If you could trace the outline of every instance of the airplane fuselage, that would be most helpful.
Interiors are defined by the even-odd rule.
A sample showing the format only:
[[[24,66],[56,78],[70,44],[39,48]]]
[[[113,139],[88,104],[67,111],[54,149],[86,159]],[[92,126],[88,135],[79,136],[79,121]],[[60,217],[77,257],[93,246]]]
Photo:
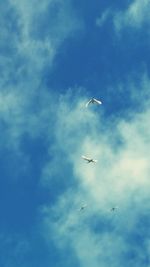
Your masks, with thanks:
[[[87,161],[89,162],[88,163],[94,162],[94,160],[92,159]]]

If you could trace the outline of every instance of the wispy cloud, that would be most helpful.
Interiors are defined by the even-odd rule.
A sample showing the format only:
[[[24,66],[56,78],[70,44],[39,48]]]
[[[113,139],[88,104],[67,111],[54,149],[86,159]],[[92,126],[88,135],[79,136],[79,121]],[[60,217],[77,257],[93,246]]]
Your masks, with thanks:
[[[64,40],[71,35],[73,35],[76,30],[80,28],[81,23],[77,20],[70,2],[65,0],[65,4],[62,0],[54,1],[45,0],[40,3],[36,0],[30,1],[23,1],[21,2],[17,0],[13,1],[10,0],[8,5],[4,9],[1,17],[2,23],[6,25],[1,32],[2,37],[0,41],[1,57],[1,63],[2,73],[0,81],[0,101],[1,105],[0,110],[1,123],[2,127],[7,126],[7,140],[12,141],[11,144],[16,144],[23,133],[28,133],[37,136],[38,134],[43,128],[46,122],[48,123],[48,115],[51,111],[51,103],[54,96],[53,92],[49,93],[52,88],[45,88],[42,82],[44,70],[47,68],[47,72],[51,72],[54,58]],[[9,20],[5,22],[5,16],[9,16]]]
[[[28,261],[28,257],[30,257],[30,244],[35,242],[30,235],[29,240],[23,238],[19,232],[24,236],[24,230],[22,226],[21,231],[18,220],[21,216],[18,210],[23,209],[22,206],[26,198],[31,198],[25,192],[27,188],[20,186],[18,180],[24,180],[25,174],[38,184],[38,176],[41,173],[36,174],[33,169],[33,161],[31,164],[31,154],[36,158],[35,151],[31,149],[26,149],[26,143],[30,144],[42,142],[41,147],[52,142],[54,132],[52,132],[55,109],[56,98],[56,94],[52,89],[47,87],[43,82],[45,72],[50,74],[52,70],[55,57],[65,39],[74,34],[80,27],[80,21],[77,19],[70,1],[57,1],[45,0],[40,2],[35,0],[25,1],[10,0],[0,4],[1,8],[1,13],[0,20],[1,24],[0,41],[0,68],[1,72],[0,79],[0,129],[1,133],[0,148],[1,159],[0,165],[5,167],[3,171],[1,167],[1,190],[6,189],[6,197],[3,198],[3,221],[5,221],[6,236],[0,236],[1,250],[2,254],[0,259],[1,265],[6,266],[17,266],[15,265],[30,266],[37,265],[38,260],[34,259],[34,252],[32,248],[33,255],[32,259]],[[17,236],[7,232],[15,231],[12,224],[18,225]],[[20,202],[19,207],[15,204],[14,195],[17,195]],[[23,213],[29,215],[28,207]],[[34,227],[31,224],[26,230]],[[23,189],[24,200],[21,199]],[[9,209],[13,209],[12,214]],[[27,179],[24,183],[28,184]],[[13,219],[10,217],[13,213]],[[29,142],[25,142],[26,138]]]
[[[110,9],[106,9],[102,14],[101,16],[96,19],[96,25],[99,27],[103,26],[103,25],[107,20],[110,16],[111,18],[111,10]]]
[[[125,11],[121,11],[115,14],[114,17],[114,24],[117,31],[118,31],[127,26],[139,29],[140,28],[145,24],[143,23],[148,23],[149,25],[150,20],[148,15],[150,11],[150,4],[149,0],[139,1],[141,0],[134,0]]]
[[[114,27],[117,33],[120,33],[120,31],[127,27],[135,29],[141,29],[141,27],[150,23],[149,15],[150,9],[150,4],[149,0],[139,1],[141,0],[133,0],[135,1],[131,1],[131,2],[126,9],[122,10],[116,9],[118,10],[109,9],[109,8],[104,11],[101,16],[102,17],[97,18],[96,21],[97,26],[102,26],[108,19],[112,20]]]
[[[27,59],[28,66],[33,76],[33,71],[32,69],[41,71],[42,67],[47,63],[51,64],[54,57],[61,42],[75,30],[80,27],[80,23],[76,19],[73,13],[71,5],[68,0],[64,3],[62,0],[52,1],[45,0],[40,3],[36,0],[32,1],[21,1],[16,0],[14,1],[10,1],[12,5],[15,9],[18,17],[18,23],[21,29],[20,40],[18,43],[18,52]]]

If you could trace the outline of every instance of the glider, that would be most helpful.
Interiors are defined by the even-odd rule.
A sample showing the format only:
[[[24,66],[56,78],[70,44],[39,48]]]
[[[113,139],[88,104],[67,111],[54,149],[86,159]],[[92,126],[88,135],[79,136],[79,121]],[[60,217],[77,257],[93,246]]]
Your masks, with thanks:
[[[96,163],[98,161],[96,160],[91,158],[85,157],[87,156],[82,156],[83,159],[87,161],[87,163]]]
[[[91,104],[96,104],[101,105],[103,103],[101,101],[94,98],[90,99],[86,104],[86,107],[90,106],[89,105],[89,104],[93,103]]]

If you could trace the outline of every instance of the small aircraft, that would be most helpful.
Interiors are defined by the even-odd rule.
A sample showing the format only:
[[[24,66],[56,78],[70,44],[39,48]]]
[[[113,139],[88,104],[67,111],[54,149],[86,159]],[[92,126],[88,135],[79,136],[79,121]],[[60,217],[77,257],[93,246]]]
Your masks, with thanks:
[[[103,103],[101,101],[94,98],[91,99],[87,102],[85,106],[88,107],[89,105],[89,104],[93,103],[91,104],[96,104],[101,105]]]
[[[118,206],[114,206],[116,207],[113,207],[109,210],[112,212],[116,211],[118,208]]]
[[[87,206],[86,204],[84,205],[82,205],[79,210],[79,211],[83,211]]]
[[[83,159],[87,161],[87,163],[96,163],[98,161],[95,159],[89,158],[85,156],[82,156]]]

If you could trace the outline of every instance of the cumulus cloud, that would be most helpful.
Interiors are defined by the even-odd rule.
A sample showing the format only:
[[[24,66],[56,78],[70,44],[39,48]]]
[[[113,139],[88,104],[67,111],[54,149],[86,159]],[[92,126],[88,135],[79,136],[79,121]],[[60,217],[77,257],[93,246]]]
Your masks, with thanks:
[[[125,118],[111,119],[108,118],[109,122],[105,122],[102,111],[103,106],[98,107],[90,106],[87,110],[85,107],[86,99],[79,94],[74,103],[70,102],[73,95],[68,95],[61,99],[58,111],[56,129],[55,127],[57,150],[65,152],[65,158],[60,161],[72,163],[72,175],[63,177],[63,179],[70,179],[74,180],[74,184],[68,188],[60,195],[56,202],[49,207],[43,207],[42,214],[46,232],[60,250],[70,248],[74,253],[79,261],[81,266],[117,266],[129,264],[131,266],[141,266],[148,256],[149,244],[149,236],[147,226],[139,232],[140,222],[143,218],[148,221],[149,215],[149,197],[150,179],[149,181],[150,140],[149,135],[150,129],[148,121],[150,114],[149,107],[143,105],[141,113],[134,113],[130,114],[130,120]],[[95,165],[85,163],[81,158],[82,154],[88,155],[98,159],[98,163]],[[110,208],[117,205],[120,207],[116,213],[111,213]],[[83,212],[79,212],[79,208],[84,203],[88,204]],[[49,175],[49,180],[51,184],[53,176],[50,170]],[[141,243],[135,242],[136,238],[141,240]],[[142,90],[148,90],[147,87]],[[60,172],[64,172],[62,168]]]

